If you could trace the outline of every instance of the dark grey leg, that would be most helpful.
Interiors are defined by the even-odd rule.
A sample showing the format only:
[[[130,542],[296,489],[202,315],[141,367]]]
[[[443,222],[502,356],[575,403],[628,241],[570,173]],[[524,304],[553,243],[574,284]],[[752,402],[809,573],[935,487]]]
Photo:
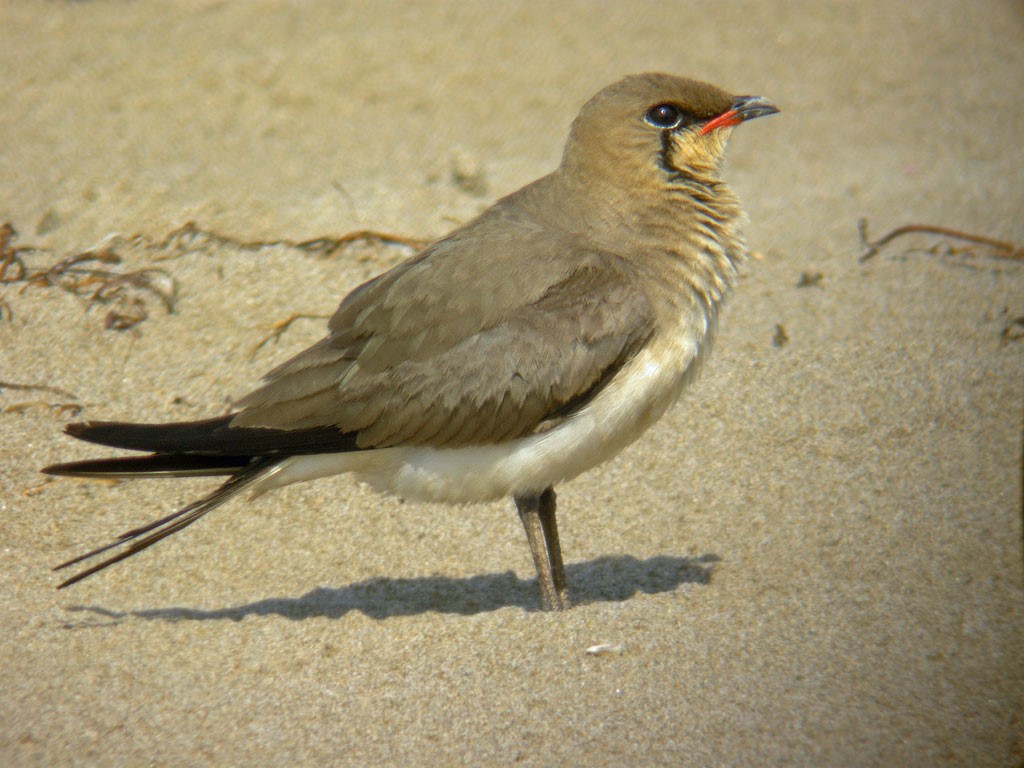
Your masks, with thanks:
[[[556,498],[553,489],[549,487],[538,496],[514,497],[529,543],[534,560],[543,610],[564,610],[571,607],[565,580],[564,569],[557,530],[556,515]]]
[[[542,494],[540,498],[539,515],[543,529],[551,566],[552,576],[560,610],[570,608],[572,603],[569,599],[556,521],[556,496],[553,488],[549,487]]]

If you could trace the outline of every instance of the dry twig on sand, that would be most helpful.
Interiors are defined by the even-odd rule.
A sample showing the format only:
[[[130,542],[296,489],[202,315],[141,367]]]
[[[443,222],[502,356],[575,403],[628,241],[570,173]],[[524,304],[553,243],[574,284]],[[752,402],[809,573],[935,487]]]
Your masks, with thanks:
[[[982,235],[945,227],[923,224],[908,224],[895,228],[877,240],[871,241],[868,236],[868,220],[863,218],[858,221],[858,230],[862,244],[865,249],[859,258],[861,262],[868,260],[879,253],[880,249],[898,237],[914,233],[931,234],[984,246],[991,249],[994,258],[1024,260],[1024,247]]]

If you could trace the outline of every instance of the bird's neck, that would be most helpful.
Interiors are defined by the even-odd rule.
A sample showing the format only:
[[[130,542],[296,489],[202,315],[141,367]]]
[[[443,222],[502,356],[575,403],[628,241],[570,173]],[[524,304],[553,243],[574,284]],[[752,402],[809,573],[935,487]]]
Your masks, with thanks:
[[[746,259],[746,246],[740,228],[743,218],[737,197],[710,169],[687,168],[659,169],[657,175],[638,176],[636,183],[630,186],[603,181],[601,177],[568,177],[556,173],[537,182],[530,191],[532,213],[547,225],[563,228],[587,239],[603,250],[619,253],[625,258],[664,263],[667,271],[682,275],[713,303],[720,301],[734,285],[739,265]]]
[[[684,263],[684,269],[705,289],[708,300],[716,303],[726,296],[735,283],[740,265],[747,259],[746,243],[741,231],[741,224],[745,219],[736,196],[715,174],[703,174],[698,169],[682,168],[669,175],[662,193],[658,196],[660,213],[652,206],[651,217],[673,217],[676,237],[668,255]]]

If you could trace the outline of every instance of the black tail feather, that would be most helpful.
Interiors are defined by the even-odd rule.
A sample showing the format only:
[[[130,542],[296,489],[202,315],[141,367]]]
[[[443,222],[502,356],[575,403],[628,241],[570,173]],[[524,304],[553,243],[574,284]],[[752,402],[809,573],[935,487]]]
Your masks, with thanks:
[[[249,486],[262,475],[265,470],[276,463],[277,459],[257,459],[234,475],[211,494],[169,515],[145,525],[125,532],[114,541],[58,565],[52,570],[57,571],[72,566],[121,546],[126,548],[62,582],[57,588],[62,589],[78,582],[110,566],[144,550],[163,539],[187,527]]]
[[[356,435],[343,433],[336,427],[325,426],[291,430],[256,427],[238,427],[230,425],[235,414],[198,421],[157,424],[145,424],[100,421],[69,424],[65,429],[66,433],[81,440],[112,447],[163,454],[190,454],[214,456],[251,456],[271,454],[282,455],[341,452],[356,450]]]
[[[324,426],[290,430],[259,427],[233,427],[234,413],[224,416],[200,421],[159,424],[141,424],[117,422],[87,422],[68,425],[65,432],[85,441],[118,448],[149,452],[147,456],[96,459],[51,465],[41,471],[53,475],[117,478],[230,475],[229,479],[210,495],[152,523],[126,532],[112,542],[59,565],[53,570],[61,570],[119,548],[123,549],[61,583],[57,588],[64,588],[146,549],[164,538],[185,528],[250,485],[267,470],[288,456],[358,450],[355,433],[344,433],[335,427]]]
[[[77,477],[120,478],[143,477],[182,477],[230,475],[246,467],[251,460],[251,456],[212,456],[188,454],[155,454],[151,456],[107,458],[63,463],[44,467],[41,472],[51,475]]]

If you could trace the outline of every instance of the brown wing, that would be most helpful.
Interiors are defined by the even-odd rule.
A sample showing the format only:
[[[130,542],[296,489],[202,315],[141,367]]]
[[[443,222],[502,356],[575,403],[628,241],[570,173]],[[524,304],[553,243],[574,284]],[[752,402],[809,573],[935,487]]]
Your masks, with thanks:
[[[494,442],[524,436],[588,398],[643,346],[653,329],[653,313],[629,266],[613,255],[587,250],[577,237],[549,230],[519,228],[495,237],[469,228],[357,289],[344,300],[330,323],[331,335],[270,373],[265,385],[243,399],[232,426],[296,429],[330,426],[355,435],[358,448],[415,445],[453,447]]]

